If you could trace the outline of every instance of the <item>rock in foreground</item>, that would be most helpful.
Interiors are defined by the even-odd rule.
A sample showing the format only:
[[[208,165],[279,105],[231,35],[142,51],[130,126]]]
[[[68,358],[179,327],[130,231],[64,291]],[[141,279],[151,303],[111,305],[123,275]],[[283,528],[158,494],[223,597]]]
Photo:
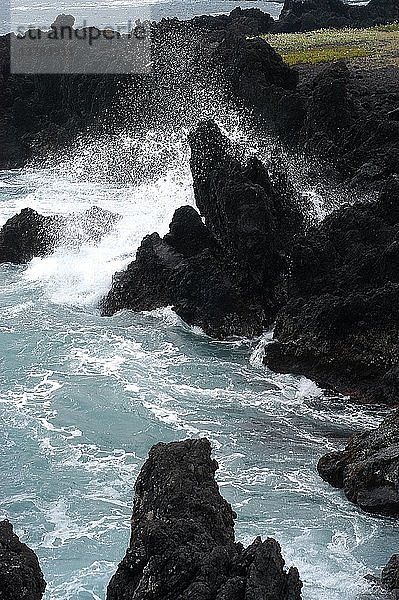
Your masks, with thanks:
[[[397,599],[399,598],[399,554],[395,554],[397,555],[393,555],[388,563],[384,568],[382,572],[381,583],[383,587],[392,593],[394,598]]]
[[[0,596],[1,600],[40,600],[43,596],[46,585],[38,560],[34,552],[24,544],[20,542],[19,538],[14,534],[12,525],[7,520],[0,522]]]
[[[342,488],[350,501],[356,503],[365,511],[388,515],[399,515],[399,411],[396,411],[383,421],[379,428],[373,431],[354,436],[343,451],[330,453],[321,458],[318,465],[318,470],[321,477],[335,487]]]
[[[231,507],[221,496],[215,481],[216,461],[212,460],[210,443],[205,438],[157,445],[153,447],[136,483],[130,543],[126,555],[108,586],[107,600],[149,599],[156,600],[300,600],[302,587],[297,569],[293,568],[286,572],[278,543],[270,538],[263,543],[259,537],[246,550],[241,544],[234,541],[234,513]]]

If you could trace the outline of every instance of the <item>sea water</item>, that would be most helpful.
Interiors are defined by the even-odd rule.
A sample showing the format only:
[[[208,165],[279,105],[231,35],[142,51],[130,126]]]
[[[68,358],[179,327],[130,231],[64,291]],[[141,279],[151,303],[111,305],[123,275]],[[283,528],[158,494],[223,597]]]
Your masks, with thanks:
[[[52,23],[57,15],[62,13],[73,14],[76,19],[76,25],[81,27],[85,24],[102,28],[123,26],[129,21],[133,21],[138,18],[158,21],[164,18],[172,18],[176,17],[183,20],[204,14],[227,14],[236,7],[247,8],[257,8],[268,13],[276,20],[279,16],[283,5],[283,1],[249,0],[89,0],[2,0],[0,7],[0,34],[7,32],[11,29],[9,23],[13,23],[15,27],[34,25],[46,28]],[[367,2],[355,0],[350,0],[349,4],[366,4]]]
[[[276,18],[280,15],[282,2],[271,2],[263,0],[200,0],[94,0],[87,1],[76,0],[3,0],[0,9],[0,34],[23,27],[28,28],[30,24],[44,28],[48,27],[54,20],[57,15],[63,13],[74,14],[77,26],[89,25],[103,28],[123,26],[128,22],[138,19],[148,19],[158,21],[164,18],[172,18],[176,17],[183,20],[204,14],[227,14],[237,6],[244,8],[258,8]],[[8,26],[11,21],[13,27]]]
[[[350,434],[375,427],[385,414],[383,409],[351,404],[347,399],[324,392],[304,377],[274,374],[262,364],[265,345],[271,341],[271,331],[258,339],[211,340],[198,329],[187,326],[167,307],[148,313],[122,312],[108,319],[100,316],[97,304],[110,287],[113,274],[131,262],[144,235],[156,231],[164,235],[176,207],[186,204],[194,205],[186,130],[173,135],[150,131],[138,141],[121,135],[113,144],[81,139],[69,152],[19,171],[0,172],[0,225],[26,205],[44,214],[80,212],[96,205],[121,215],[115,229],[100,241],[74,250],[60,244],[50,256],[35,259],[25,266],[0,265],[0,401],[1,455],[0,516],[11,520],[19,537],[36,551],[48,583],[46,600],[104,600],[106,586],[128,544],[134,482],[152,444],[207,435],[220,466],[217,476],[220,490],[237,512],[236,539],[248,544],[256,535],[276,537],[281,544],[287,565],[297,565],[304,583],[304,600],[354,600],[368,591],[364,575],[378,572],[397,549],[398,523],[394,520],[365,514],[317,476],[316,463],[325,452],[341,448]],[[337,191],[305,182],[293,159],[289,174],[302,196],[313,201],[318,219],[324,215]],[[159,165],[158,170],[144,169],[146,177],[120,172],[112,178],[112,164],[123,164],[130,147],[140,145],[140,156]],[[246,136],[232,118],[225,130],[235,140]],[[255,149],[262,155],[269,146],[266,139]],[[251,133],[241,141],[255,143]],[[166,163],[156,157],[168,156]]]

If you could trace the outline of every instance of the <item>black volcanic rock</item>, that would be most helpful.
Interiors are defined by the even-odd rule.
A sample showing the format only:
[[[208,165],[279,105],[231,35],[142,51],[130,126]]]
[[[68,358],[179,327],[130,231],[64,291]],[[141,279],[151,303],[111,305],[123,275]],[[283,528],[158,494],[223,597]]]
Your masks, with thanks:
[[[373,20],[378,23],[395,22],[399,21],[399,0],[370,0],[367,6],[367,11],[370,15]]]
[[[250,274],[255,286],[259,286],[259,292],[270,298],[275,295],[275,303],[278,304],[280,278],[286,267],[285,257],[291,246],[294,234],[302,229],[302,217],[294,193],[283,172],[277,173],[274,182],[265,166],[255,157],[250,157],[247,161],[236,152],[213,122],[202,122],[190,136],[191,157],[190,163],[193,176],[195,200],[206,225],[212,232],[231,259],[243,266],[243,272]]]
[[[20,541],[17,535],[13,533],[13,527],[7,520],[0,522],[0,596],[1,600],[41,600],[44,594],[46,586],[40,566],[36,555],[31,549]]]
[[[42,257],[52,252],[58,243],[69,246],[75,247],[89,241],[98,242],[102,236],[110,232],[119,217],[113,213],[94,206],[90,209],[80,214],[73,214],[66,217],[56,216],[43,216],[30,208],[26,208],[6,222],[0,230],[0,263],[24,264],[36,257]]]
[[[212,460],[210,443],[205,438],[157,445],[152,448],[136,482],[130,542],[126,555],[120,564],[108,587],[107,600],[147,599],[158,600],[300,600],[302,585],[297,570],[293,568],[286,572],[278,543],[270,538],[263,542],[258,538],[246,549],[234,540],[234,520],[236,516],[231,507],[221,496],[215,481],[216,461]]]
[[[284,300],[285,290],[285,275],[288,265],[286,257],[294,234],[302,229],[302,216],[296,205],[297,199],[282,172],[275,172],[272,177],[259,160],[253,157],[246,161],[238,149],[233,147],[213,122],[203,122],[190,136],[192,169],[196,202],[205,224],[195,210],[189,207],[178,209],[173,217],[169,233],[162,240],[156,232],[143,240],[135,260],[125,270],[114,277],[111,290],[102,303],[102,313],[109,316],[122,309],[149,310],[170,305],[189,325],[198,325],[209,335],[220,338],[236,335],[252,336],[259,334],[271,323]]]
[[[383,421],[379,428],[373,431],[354,436],[343,451],[328,454],[321,458],[318,464],[318,471],[322,478],[335,487],[342,488],[350,501],[359,505],[363,510],[373,513],[398,516],[399,512],[399,411],[395,411]],[[398,562],[396,558],[386,569],[383,574],[383,583],[387,588],[393,590],[398,581]]]
[[[340,0],[285,0],[284,5],[277,23],[275,30],[279,32],[294,32],[309,31],[321,28],[332,28],[350,26],[350,18],[348,6]]]
[[[381,583],[384,588],[393,593],[395,599],[399,598],[399,554],[394,554],[391,558],[387,564],[384,568],[382,572]]]
[[[263,38],[247,38],[242,36],[224,35],[214,50],[211,57],[211,65],[228,83],[228,89],[231,97],[248,108],[261,118],[263,126],[285,138],[289,138],[291,144],[296,140],[296,135],[303,123],[305,111],[303,98],[297,93],[298,73],[288,66],[277,52]]]
[[[20,264],[28,262],[35,256],[42,256],[48,253],[52,246],[52,238],[49,232],[52,224],[52,218],[43,216],[32,209],[27,208],[7,221],[0,231],[0,263],[9,263]]]
[[[115,115],[110,111],[118,112],[118,97],[127,82],[143,86],[146,79],[144,75],[129,76],[106,74],[42,73],[32,70],[33,74],[21,74],[12,72],[11,63],[10,46],[17,43],[13,34],[0,36],[0,169],[20,168],[30,159],[69,145],[74,142],[78,133],[95,127],[97,133],[109,129]],[[71,26],[74,19],[71,15],[60,15],[52,25],[54,30]],[[18,68],[26,67],[22,56],[17,58],[14,50],[14,60]],[[57,43],[48,55],[49,65],[57,52]],[[36,55],[30,51],[29,60],[33,61]],[[108,63],[105,59],[103,67]]]
[[[354,123],[357,115],[354,102],[348,90],[348,85],[350,78],[350,70],[344,62],[328,64],[314,79],[310,96],[307,107],[307,115],[301,133],[301,143],[313,151],[325,155],[337,155],[341,146],[342,137]]]
[[[274,24],[273,31],[278,32],[302,32],[325,28],[362,27],[368,27],[379,24],[391,23],[397,21],[399,16],[399,0],[371,0],[367,5],[355,6],[345,3],[340,0],[285,0],[283,8],[278,21]]]
[[[212,58],[215,64],[220,65],[226,78],[231,82],[233,93],[244,100],[249,104],[260,107],[264,99],[268,97],[268,93],[271,86],[276,86],[290,91],[296,87],[298,80],[298,74],[286,64],[278,53],[263,38],[248,38],[230,35],[225,37],[216,48]]]
[[[162,240],[157,233],[145,237],[137,252],[136,259],[122,272],[114,275],[111,290],[101,303],[102,315],[111,315],[124,308],[136,311],[151,310],[166,306],[172,306],[175,312],[190,325],[198,325],[208,334],[218,338],[223,338],[233,335],[251,335],[261,330],[261,324],[266,318],[264,309],[255,300],[251,306],[246,302],[248,294],[243,292],[234,278],[235,274],[225,259],[217,241],[205,227],[196,211],[190,207],[182,207],[175,214],[170,227],[170,232]],[[182,236],[174,237],[179,231],[183,231]]]
[[[298,67],[299,84],[294,94],[301,99],[304,112],[302,123],[289,118],[291,109],[286,111],[288,120],[285,126],[285,139],[289,139],[287,126],[291,125],[294,129],[293,139],[297,146],[321,162],[321,169],[329,172],[331,168],[349,183],[350,187],[365,190],[380,191],[390,176],[399,174],[399,123],[397,119],[399,79],[399,69],[393,65],[378,66],[374,69],[361,68],[350,63],[339,62],[313,66],[305,65]]]
[[[174,214],[170,227],[169,233],[165,235],[164,242],[186,258],[195,256],[203,251],[208,249],[214,253],[218,251],[218,245],[213,235],[204,225],[197,211],[191,207],[185,206],[177,209]]]
[[[226,35],[226,32],[233,33],[237,35],[250,35],[252,36],[267,33],[273,26],[274,20],[269,14],[264,12],[257,8],[243,9],[239,6],[231,11],[229,15],[202,15],[196,17],[185,23],[196,29],[206,30],[217,34],[220,39]]]
[[[300,373],[316,379],[320,383],[360,400],[397,404],[399,387],[399,210],[399,179],[391,178],[376,203],[360,204],[338,210],[326,218],[322,223],[297,240],[292,251],[289,282],[289,300],[278,316],[274,335],[275,341],[266,348],[266,363],[276,371]]]
[[[51,25],[51,28],[54,29],[58,30],[62,30],[62,28],[73,28],[75,24],[75,18],[73,15],[69,14],[59,14]]]

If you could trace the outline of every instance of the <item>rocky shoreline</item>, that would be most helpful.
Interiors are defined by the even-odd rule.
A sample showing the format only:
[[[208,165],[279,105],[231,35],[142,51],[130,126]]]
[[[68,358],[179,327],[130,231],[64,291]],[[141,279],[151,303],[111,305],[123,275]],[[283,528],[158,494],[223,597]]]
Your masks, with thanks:
[[[130,543],[125,556],[108,586],[107,600],[123,600],[129,598],[145,599],[150,596],[155,600],[189,599],[196,600],[236,600],[268,598],[272,600],[300,600],[302,586],[297,569],[292,567],[286,572],[278,543],[271,539],[263,541],[258,537],[247,549],[234,540],[234,520],[236,516],[231,507],[220,495],[215,479],[215,473],[218,467],[216,461],[211,459],[211,445],[205,438],[157,445],[152,448],[136,482]]]
[[[399,98],[395,86],[399,79],[399,67],[367,69],[340,62],[316,67],[290,68],[258,33],[307,30],[323,26],[366,26],[394,21],[399,18],[397,0],[372,0],[367,7],[351,7],[336,0],[286,0],[279,23],[255,9],[235,9],[230,16],[195,18],[192,22],[164,21],[153,27],[154,71],[150,79],[145,74],[105,76],[51,75],[43,95],[43,77],[10,75],[9,36],[0,37],[1,169],[20,168],[30,159],[66,147],[77,134],[91,127],[112,135],[125,95],[116,92],[135,82],[138,92],[133,128],[146,127],[163,120],[172,107],[158,100],[166,87],[179,90],[171,102],[188,101],[192,89],[214,78],[221,82],[220,93],[227,103],[250,109],[253,121],[264,132],[275,134],[286,151],[317,159],[321,173],[364,195],[364,200],[351,205],[344,203],[319,223],[309,222],[306,202],[295,190],[280,160],[265,164],[226,138],[214,121],[187,122],[196,210],[188,205],[177,210],[163,239],[155,232],[143,240],[134,262],[114,277],[111,289],[100,305],[103,316],[125,308],[139,311],[171,306],[182,319],[218,339],[259,336],[275,322],[274,338],[265,351],[264,365],[278,372],[304,375],[355,400],[397,406],[399,389]],[[133,598],[236,600],[261,598],[299,600],[301,586],[297,570],[286,572],[277,542],[256,540],[247,550],[234,541],[233,512],[217,491],[208,441],[198,440],[154,447],[137,483],[130,547],[108,589],[108,600]],[[348,499],[367,512],[397,517],[399,505],[399,467],[398,412],[392,412],[376,431],[353,437],[343,451],[324,456],[317,467],[322,478],[334,486],[343,489]],[[0,233],[0,262],[22,264],[53,251],[61,232],[76,247],[89,237],[97,241],[114,227],[118,216],[96,209],[80,217],[44,217],[27,208],[5,224]],[[21,598],[40,598],[44,590],[39,568],[28,549],[19,542],[8,523],[1,524],[0,569],[6,583],[12,568],[20,569]],[[386,589],[397,590],[397,559],[393,558],[381,580]],[[180,70],[169,69],[174,55],[170,40],[174,39],[185,57]],[[4,586],[3,599],[16,597]],[[148,106],[156,106],[148,118]]]
[[[234,528],[235,512],[220,494],[215,478],[218,463],[211,458],[211,445],[207,439],[189,439],[184,441],[158,444],[153,447],[136,481],[129,548],[108,585],[106,600],[150,599],[162,600],[300,600],[302,585],[298,571],[294,566],[286,569],[279,544],[273,539],[262,540],[259,536],[247,548],[235,541]],[[0,597],[4,600],[39,600],[43,597],[46,585],[35,553],[19,540],[8,520],[0,523]],[[394,555],[383,570],[381,579],[368,577],[375,584],[376,598],[380,588],[398,597],[399,565],[398,556]]]
[[[328,454],[321,458],[318,464],[318,470],[321,477],[335,487],[342,488],[350,501],[356,503],[365,511],[387,515],[398,516],[399,512],[399,493],[397,483],[397,476],[399,465],[399,411],[395,410],[388,418],[383,421],[379,428],[373,431],[354,436],[343,451]]]

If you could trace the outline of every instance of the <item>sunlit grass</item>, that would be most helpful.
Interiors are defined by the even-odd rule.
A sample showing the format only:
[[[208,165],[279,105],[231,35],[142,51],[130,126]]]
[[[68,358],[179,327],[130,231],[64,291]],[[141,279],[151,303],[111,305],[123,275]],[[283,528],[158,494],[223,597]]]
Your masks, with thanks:
[[[329,62],[339,60],[366,60],[370,62],[392,62],[399,65],[399,22],[389,25],[383,25],[365,29],[325,29],[302,33],[269,34],[261,36],[282,55],[286,63],[291,65],[304,64],[315,64],[321,62]]]
[[[311,48],[304,50],[282,54],[284,61],[291,66],[299,64],[315,64],[323,62],[331,62],[339,60],[349,60],[355,58],[370,56],[370,52],[361,48],[355,47],[337,46],[339,47],[319,48]]]

